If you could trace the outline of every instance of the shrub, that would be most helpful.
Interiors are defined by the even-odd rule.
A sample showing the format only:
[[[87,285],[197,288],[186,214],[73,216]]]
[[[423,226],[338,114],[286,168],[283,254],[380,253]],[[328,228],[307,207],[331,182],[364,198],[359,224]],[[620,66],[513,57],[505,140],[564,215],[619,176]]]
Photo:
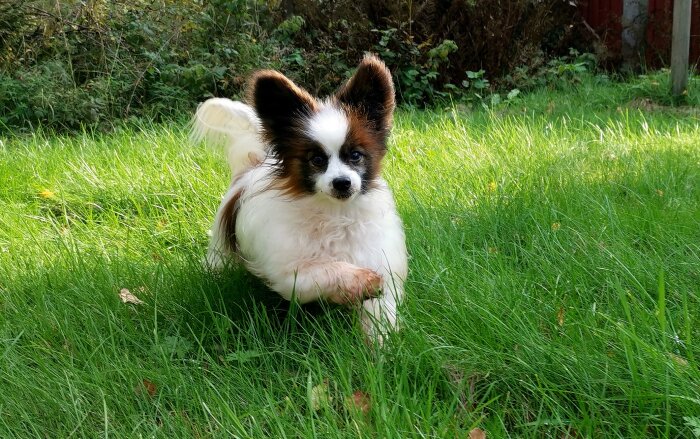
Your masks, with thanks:
[[[395,76],[399,101],[424,107],[450,95],[457,98],[486,93],[493,87],[528,88],[552,77],[555,63],[576,66],[577,62],[566,51],[580,43],[577,13],[570,0],[425,0],[410,1],[306,0],[158,0],[105,0],[50,2],[46,0],[19,0],[12,5],[0,4],[0,126],[27,127],[42,125],[57,129],[74,129],[84,125],[110,126],[113,119],[132,117],[164,118],[192,111],[198,102],[210,96],[239,97],[249,71],[259,68],[279,68],[316,94],[328,94],[347,78],[365,51],[376,52],[385,60]],[[466,76],[479,72],[480,82]]]
[[[285,12],[301,15],[306,23],[304,31],[297,33],[294,43],[317,68],[315,76],[305,78],[314,89],[328,91],[324,84],[335,84],[338,70],[351,60],[357,59],[366,50],[377,52],[387,63],[395,76],[399,98],[404,102],[425,106],[449,92],[463,91],[462,81],[467,80],[466,72],[486,71],[493,85],[511,85],[506,76],[517,67],[531,75],[538,75],[551,59],[567,55],[570,48],[588,50],[575,2],[568,0],[424,0],[395,2],[386,0],[359,1],[345,0],[336,1],[288,0]],[[341,58],[318,69],[324,62],[317,52]]]
[[[163,117],[180,113],[184,109],[191,110],[198,101],[213,95],[233,96],[240,91],[243,75],[254,68],[272,63],[270,53],[263,44],[256,43],[265,32],[255,11],[246,1],[209,0],[200,3],[183,0],[162,0],[156,3],[143,0],[130,1],[50,2],[24,0],[12,7],[0,7],[0,86],[3,92],[0,98],[0,121],[7,126],[29,126],[40,124],[55,128],[75,128],[84,124],[109,123],[112,119],[133,116]]]

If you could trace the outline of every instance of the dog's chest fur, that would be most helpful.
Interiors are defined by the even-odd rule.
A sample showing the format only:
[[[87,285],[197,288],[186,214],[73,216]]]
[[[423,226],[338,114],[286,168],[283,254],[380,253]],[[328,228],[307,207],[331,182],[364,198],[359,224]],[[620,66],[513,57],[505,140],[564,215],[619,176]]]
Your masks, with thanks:
[[[298,211],[297,223],[299,234],[299,248],[304,250],[305,256],[309,258],[325,258],[344,261],[359,264],[367,263],[379,256],[378,249],[381,238],[381,227],[382,219],[379,212],[368,209],[363,209],[364,213],[359,216],[357,210],[347,212],[337,209],[330,209],[326,211],[319,210],[312,213]]]
[[[250,175],[250,179],[244,178],[239,182],[242,193],[236,215],[236,236],[239,251],[249,269],[255,272],[263,272],[263,266],[274,264],[296,270],[296,266],[323,260],[338,260],[376,269],[383,265],[384,253],[387,249],[387,230],[400,230],[400,221],[394,210],[391,193],[383,181],[379,181],[379,187],[360,196],[351,206],[341,203],[321,202],[313,197],[289,200],[276,190],[259,190],[262,179],[255,175]]]

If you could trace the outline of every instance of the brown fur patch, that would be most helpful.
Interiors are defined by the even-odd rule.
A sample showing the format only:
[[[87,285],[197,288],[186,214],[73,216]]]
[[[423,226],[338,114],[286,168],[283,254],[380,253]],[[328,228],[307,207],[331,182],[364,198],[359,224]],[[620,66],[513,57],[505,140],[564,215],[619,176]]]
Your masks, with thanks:
[[[338,101],[356,109],[364,115],[369,126],[386,138],[391,127],[395,105],[395,92],[392,77],[387,67],[378,57],[368,54],[361,61],[355,73],[346,84],[339,89],[335,96]]]
[[[308,167],[309,156],[309,152],[313,150],[313,144],[312,140],[300,133],[297,136],[291,137],[285,141],[284,150],[282,154],[283,165],[278,170],[277,175],[279,179],[279,183],[277,187],[283,191],[285,195],[294,198],[303,196],[313,192],[313,181],[308,180],[309,176],[305,168]]]
[[[283,74],[277,71],[276,70],[261,70],[254,73],[249,80],[246,89],[246,99],[250,105],[256,106],[256,92],[261,84],[266,83],[282,89],[287,89],[293,92],[299,100],[310,106],[312,111],[317,111],[318,107],[318,103],[316,99],[310,95],[307,91],[297,85]]]
[[[225,246],[232,252],[236,252],[238,248],[236,237],[236,223],[239,206],[239,201],[243,191],[237,191],[234,195],[226,204],[222,212],[221,229],[223,236]]]
[[[277,181],[275,187],[284,191],[286,195],[293,197],[301,196],[310,193],[307,182],[297,177],[303,173],[302,168],[308,158],[306,154],[310,147],[310,139],[303,134],[303,124],[308,116],[318,111],[320,105],[318,101],[307,92],[281,73],[271,70],[263,70],[254,74],[249,83],[248,90],[248,100],[255,108],[262,122],[262,135],[265,141],[270,145],[273,156],[277,159],[276,170]]]
[[[273,70],[263,70],[255,73],[249,82],[247,93],[247,100],[255,109],[262,122],[263,128],[262,133],[264,140],[274,148],[294,134],[293,132],[301,127],[296,126],[304,116],[318,112],[319,102],[305,90],[297,85],[281,73]]]
[[[347,111],[349,124],[349,128],[344,148],[351,150],[357,150],[363,153],[365,157],[365,166],[366,172],[363,176],[363,190],[371,189],[381,173],[382,161],[387,151],[385,140],[382,134],[370,129],[364,115],[351,111]]]

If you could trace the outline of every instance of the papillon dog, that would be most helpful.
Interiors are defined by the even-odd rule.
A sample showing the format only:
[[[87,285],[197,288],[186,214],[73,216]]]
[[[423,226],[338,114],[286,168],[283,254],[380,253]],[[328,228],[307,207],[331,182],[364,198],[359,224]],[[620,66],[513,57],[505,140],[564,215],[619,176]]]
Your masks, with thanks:
[[[321,300],[358,308],[363,331],[369,338],[381,340],[397,326],[397,308],[405,294],[403,286],[407,273],[407,254],[403,229],[390,188],[380,174],[395,107],[394,88],[390,73],[382,61],[370,54],[362,60],[353,76],[334,94],[322,100],[315,98],[278,71],[262,70],[252,76],[248,89],[248,104],[221,98],[212,98],[201,104],[197,110],[192,131],[194,139],[225,144],[233,179],[216,213],[206,260],[211,267],[219,268],[234,254],[253,273],[284,298],[302,303]]]

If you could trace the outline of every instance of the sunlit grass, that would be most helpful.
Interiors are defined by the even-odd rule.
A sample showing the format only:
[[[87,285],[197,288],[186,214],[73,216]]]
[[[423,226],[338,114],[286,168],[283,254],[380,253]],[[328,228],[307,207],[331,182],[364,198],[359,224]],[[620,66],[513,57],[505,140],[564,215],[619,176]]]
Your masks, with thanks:
[[[464,437],[476,426],[492,437],[692,437],[691,419],[700,420],[699,336],[700,300],[700,119],[695,107],[641,107],[635,102],[660,87],[658,77],[630,84],[613,84],[589,79],[573,90],[537,92],[490,111],[458,105],[435,112],[399,111],[385,168],[405,222],[411,258],[403,329],[382,352],[366,348],[349,312],[315,306],[290,309],[240,269],[213,276],[201,268],[211,218],[229,179],[225,165],[215,152],[190,145],[181,125],[126,127],[109,134],[5,138],[0,149],[0,434],[4,437],[372,437]],[[359,390],[371,400],[368,414],[353,409],[346,399]],[[124,287],[146,302],[142,305],[123,304],[118,297]]]

